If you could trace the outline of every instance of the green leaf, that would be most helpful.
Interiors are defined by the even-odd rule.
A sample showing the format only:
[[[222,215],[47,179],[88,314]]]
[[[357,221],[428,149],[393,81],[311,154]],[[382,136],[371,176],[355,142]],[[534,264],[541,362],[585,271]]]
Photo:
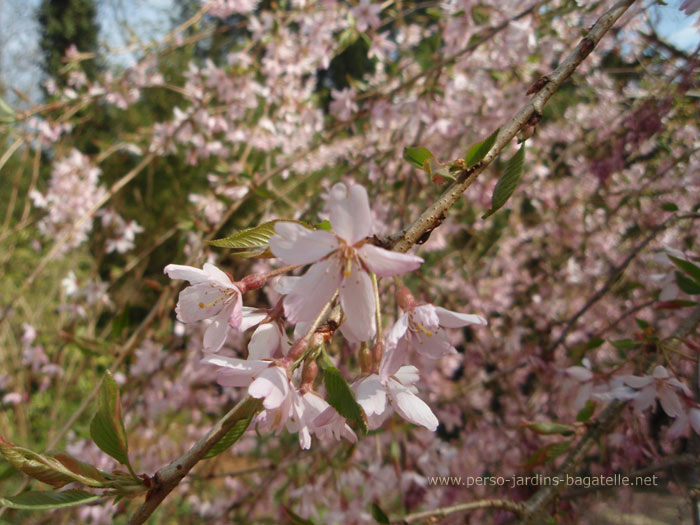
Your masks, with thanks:
[[[285,220],[275,220],[261,224],[258,226],[241,230],[225,238],[209,241],[207,243],[214,246],[235,249],[246,250],[235,254],[245,256],[255,256],[256,252],[264,253],[269,248],[269,240],[275,233],[275,224],[279,222],[293,222],[301,225],[309,229],[312,229],[309,225],[301,221]]]
[[[661,205],[661,207],[664,211],[673,212],[678,211],[678,206],[674,203],[670,202],[666,202]]]
[[[426,169],[425,162],[435,156],[427,148],[423,147],[405,147],[403,151],[403,158],[409,162],[410,164],[419,169],[424,170]]]
[[[15,445],[0,438],[0,454],[16,469],[35,479],[53,486],[57,488],[71,482],[78,482],[88,486],[99,487],[103,486],[104,478],[95,467],[64,454],[59,454],[54,457],[37,453],[31,450]]]
[[[572,435],[575,431],[575,427],[568,425],[554,422],[542,421],[538,421],[534,422],[527,422],[523,425],[536,433],[543,435],[551,435],[556,434],[566,436]]]
[[[529,457],[525,464],[525,468],[531,468],[553,460],[567,451],[571,445],[572,441],[564,441],[557,443],[551,443],[539,449]]]
[[[290,508],[286,506],[282,506],[283,511],[291,524],[294,525],[316,525],[312,520],[305,519],[293,512]]]
[[[322,222],[317,225],[317,229],[321,230],[330,231],[332,228],[331,224],[329,220],[323,220]]]
[[[482,219],[488,218],[506,203],[513,193],[520,179],[523,170],[525,155],[525,141],[520,148],[507,163],[503,173],[496,186],[493,191],[491,208],[487,213],[482,216]]]
[[[685,273],[700,287],[700,267],[694,264],[689,261],[677,258],[669,255],[670,260],[680,269]]]
[[[583,408],[577,413],[576,420],[579,422],[585,422],[589,420],[592,416],[595,410],[596,406],[596,401],[588,400]]]
[[[679,288],[685,293],[691,295],[695,295],[700,294],[700,284],[699,284],[693,280],[688,278],[680,272],[676,271],[675,274],[676,278],[676,282]]]
[[[500,128],[498,128],[487,138],[485,140],[474,145],[470,148],[464,158],[465,164],[465,168],[468,169],[479,163],[488,153],[496,141]]]
[[[375,503],[371,503],[371,511],[372,515],[377,522],[381,524],[390,524],[390,521],[388,517],[380,507]]]
[[[69,507],[93,502],[101,499],[105,497],[104,495],[97,495],[78,490],[68,490],[63,492],[41,491],[31,491],[22,493],[16,496],[4,498],[0,498],[0,506],[16,509],[27,510],[48,510]]]
[[[105,375],[101,386],[97,411],[90,425],[90,434],[92,439],[100,449],[124,465],[129,465],[127,438],[122,418],[119,388],[111,374],[108,370]]]
[[[640,343],[631,339],[627,338],[628,339],[624,339],[615,341],[609,341],[611,345],[618,349],[628,349],[637,347]]]
[[[635,321],[640,329],[643,330],[651,326],[648,322],[642,319],[636,318],[635,317]]]
[[[223,452],[232,446],[246,431],[254,415],[254,411],[246,418],[242,419],[235,423],[233,427],[225,434],[223,438],[216,443],[202,458],[207,459],[213,457]]]
[[[360,406],[357,402],[353,392],[343,376],[340,372],[333,364],[325,352],[322,352],[319,363],[324,373],[324,382],[328,395],[328,403],[336,409],[340,415],[349,420],[355,421],[366,435],[368,429],[366,417]]]

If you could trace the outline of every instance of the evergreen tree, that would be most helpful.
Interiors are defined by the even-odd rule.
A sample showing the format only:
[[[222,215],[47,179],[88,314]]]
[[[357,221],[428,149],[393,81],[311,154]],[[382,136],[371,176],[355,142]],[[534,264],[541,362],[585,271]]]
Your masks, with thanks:
[[[63,65],[62,58],[70,45],[74,44],[80,52],[96,53],[98,49],[98,38],[99,26],[97,22],[97,9],[94,0],[42,0],[37,15],[41,30],[40,46],[44,57],[42,67],[46,74],[55,79],[58,83],[62,83],[59,72]],[[87,60],[82,62],[83,69],[89,78],[94,78],[99,68],[96,60]]]

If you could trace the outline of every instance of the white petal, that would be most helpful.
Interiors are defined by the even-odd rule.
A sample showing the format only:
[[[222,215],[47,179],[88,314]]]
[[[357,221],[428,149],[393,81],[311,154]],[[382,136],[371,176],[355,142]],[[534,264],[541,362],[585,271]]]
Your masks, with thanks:
[[[392,328],[387,338],[387,345],[392,346],[396,345],[399,339],[403,337],[407,330],[409,325],[409,314],[405,313],[399,318]]]
[[[683,408],[680,399],[674,390],[667,385],[660,385],[657,391],[657,395],[661,405],[668,416],[672,417],[676,417],[683,414]]]
[[[640,389],[652,384],[655,380],[653,378],[647,376],[641,377],[630,375],[625,376],[620,376],[626,384],[636,389]]]
[[[488,324],[485,318],[481,316],[473,314],[466,314],[450,311],[441,307],[436,306],[435,310],[440,321],[440,325],[447,328],[457,328],[471,324],[484,325]]]
[[[279,331],[275,323],[264,323],[256,329],[252,337],[248,346],[248,359],[268,359],[272,358],[279,346],[280,342],[280,336]]]
[[[370,276],[356,264],[352,264],[351,275],[344,277],[340,287],[340,294],[341,305],[346,316],[346,321],[342,327],[343,335],[348,336],[356,341],[366,341],[375,335],[375,317],[376,305],[374,299],[373,288]]]
[[[289,386],[289,381],[285,372],[281,367],[275,366],[265,369],[251,384],[248,389],[248,394],[254,398],[264,398],[263,405],[268,410],[279,408],[288,396],[290,391]]]
[[[233,284],[229,276],[224,272],[217,267],[210,263],[205,263],[203,266],[204,271],[210,276],[211,280],[216,282],[220,284],[225,288],[234,288]]]
[[[403,366],[394,374],[394,378],[404,385],[412,385],[416,383],[419,379],[419,374],[418,369],[414,366],[410,365],[408,366]]]
[[[255,308],[243,306],[242,309],[242,319],[241,324],[238,329],[243,332],[252,327],[257,325],[265,319],[268,315],[266,310]]]
[[[330,212],[330,221],[335,233],[349,244],[353,245],[371,234],[372,223],[371,214],[367,193],[364,187],[360,185],[352,185],[348,190],[343,183],[337,183],[331,189],[328,203]]]
[[[406,420],[417,425],[423,426],[429,430],[434,431],[437,429],[439,423],[429,406],[414,394],[410,390],[391,378],[388,383],[389,394],[392,405],[398,414]]]
[[[234,304],[230,312],[228,323],[231,328],[235,330],[239,330],[242,322],[242,296],[240,292],[237,288],[233,287],[234,289],[238,291]]]
[[[295,323],[302,321],[313,321],[324,307],[330,300],[340,284],[341,274],[340,263],[336,257],[331,257],[313,265],[298,282],[293,292],[287,295],[284,300],[284,309],[289,321]]]
[[[224,308],[218,315],[213,318],[212,322],[206,329],[203,340],[204,351],[214,353],[220,350],[227,338],[229,328],[228,321],[230,313],[229,309]]]
[[[222,290],[209,281],[193,285],[186,288],[180,292],[176,312],[179,320],[186,323],[194,322],[216,316],[226,306],[224,294]]]
[[[653,385],[649,385],[638,392],[637,396],[633,399],[633,405],[636,410],[640,412],[645,410],[650,407],[654,403],[656,396],[656,391]]]
[[[224,368],[217,372],[217,382],[224,386],[248,386],[254,377],[269,366],[271,362],[257,361],[251,360],[251,361],[228,357],[211,355],[203,358],[201,362],[219,366]]]
[[[654,369],[652,375],[655,379],[665,379],[669,377],[670,377],[668,370],[664,367],[660,365],[657,365]]]
[[[697,434],[700,434],[700,409],[692,408],[689,412],[689,420],[692,427]]]
[[[384,383],[399,370],[406,360],[407,346],[404,340],[401,340],[395,345],[389,347],[382,357],[379,369],[380,382]]]
[[[580,382],[585,382],[590,381],[593,377],[593,372],[585,367],[579,366],[572,366],[565,369],[565,373],[574,379]]]
[[[301,277],[293,276],[280,276],[273,285],[273,289],[280,295],[286,295],[292,292],[297,285]]]
[[[314,262],[327,255],[338,247],[338,239],[329,232],[321,230],[311,230],[297,223],[289,222],[277,222],[275,226],[276,235],[271,236],[269,243],[272,254],[290,264],[306,264]]]
[[[168,264],[164,269],[164,273],[168,275],[172,279],[179,279],[186,280],[192,284],[197,284],[209,280],[209,275],[204,270],[189,266],[172,264]]]
[[[356,395],[358,404],[363,408],[367,416],[384,414],[387,408],[386,403],[386,391],[383,385],[380,383],[379,378],[376,374],[372,374],[353,385]]]
[[[455,351],[446,336],[443,330],[438,330],[430,335],[420,332],[415,332],[411,340],[414,349],[424,356],[433,359],[438,359]]]
[[[365,244],[356,250],[366,266],[379,277],[386,277],[403,274],[417,269],[422,264],[423,259],[418,256],[391,251],[369,244]]]

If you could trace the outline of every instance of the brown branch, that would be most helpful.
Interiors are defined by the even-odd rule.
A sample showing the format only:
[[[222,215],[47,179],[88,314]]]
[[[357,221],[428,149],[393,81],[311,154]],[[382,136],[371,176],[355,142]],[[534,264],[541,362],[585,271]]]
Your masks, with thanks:
[[[562,478],[576,470],[578,466],[585,458],[589,450],[618,420],[626,404],[616,399],[608,404],[585,434],[571,450],[563,465],[558,471],[556,476]],[[525,523],[540,523],[546,507],[557,497],[563,486],[548,485],[543,487],[529,499],[526,504]],[[691,313],[679,326],[674,332],[673,337],[682,338],[694,331],[700,323],[700,306],[697,306]]]
[[[137,525],[145,523],[150,516],[165,498],[216,443],[220,441],[225,435],[236,423],[249,417],[261,407],[263,401],[247,397],[242,400],[214,425],[210,431],[204,436],[189,450],[185,454],[157,472],[152,479],[153,487],[149,491],[144,502],[129,520],[127,525]]]
[[[400,252],[405,252],[425,233],[437,227],[464,192],[522,129],[529,127],[529,123],[540,118],[545,104],[592,51],[601,39],[632,4],[636,0],[625,0],[617,3],[606,13],[600,17],[596,23],[568,57],[551,73],[547,76],[543,86],[532,97],[501,130],[494,145],[482,161],[473,168],[460,173],[458,179],[426,210],[405,230],[386,239],[382,244]]]
[[[520,516],[525,510],[524,504],[508,500],[494,499],[488,499],[458,504],[453,506],[415,513],[407,515],[402,518],[393,519],[392,523],[399,523],[408,524],[435,517],[440,518],[459,512],[464,512],[474,510],[484,509],[505,510]]]

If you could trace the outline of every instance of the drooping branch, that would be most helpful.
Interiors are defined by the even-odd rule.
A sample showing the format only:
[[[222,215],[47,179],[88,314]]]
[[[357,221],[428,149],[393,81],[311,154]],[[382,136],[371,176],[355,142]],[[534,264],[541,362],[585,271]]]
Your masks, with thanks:
[[[437,227],[464,192],[491,163],[520,131],[538,122],[541,117],[544,106],[553,95],[592,51],[601,39],[636,0],[625,0],[617,3],[599,19],[570,55],[551,73],[538,81],[539,89],[532,97],[500,131],[494,145],[482,161],[472,168],[461,172],[456,181],[449,186],[446,191],[405,230],[384,240],[384,245],[400,252],[406,252],[425,233]]]

